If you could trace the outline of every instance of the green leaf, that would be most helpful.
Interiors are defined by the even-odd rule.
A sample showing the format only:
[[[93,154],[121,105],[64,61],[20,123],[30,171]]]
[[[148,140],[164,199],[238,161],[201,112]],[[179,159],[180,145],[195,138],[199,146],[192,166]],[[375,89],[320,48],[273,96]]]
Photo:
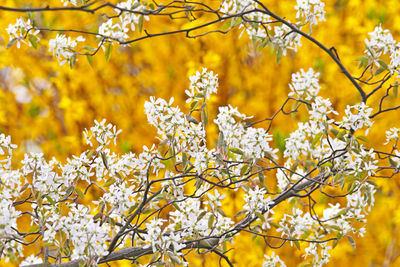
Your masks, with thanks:
[[[208,220],[208,228],[211,229],[213,228],[214,220],[215,220],[215,216],[211,214]]]
[[[113,178],[109,178],[104,185],[104,187],[108,187],[115,183],[116,181],[116,179],[112,177]]]
[[[350,244],[353,248],[356,248],[356,244],[354,240],[351,236],[346,236]]]
[[[389,69],[388,66],[385,61],[384,61],[380,59],[378,59],[378,62],[380,66],[386,70]]]
[[[41,228],[37,225],[33,225],[28,231],[28,233],[32,233],[36,232]]]
[[[375,71],[374,75],[376,76],[380,74],[386,70],[384,67],[380,67]]]
[[[221,30],[225,32],[226,31],[230,29],[231,27],[231,22],[230,20],[226,20],[223,25]]]
[[[45,196],[46,198],[49,202],[51,204],[54,206],[55,205],[55,201],[48,195]]]
[[[204,212],[201,212],[197,218],[197,221],[200,221],[207,213],[207,211],[202,211]]]
[[[78,188],[75,188],[75,193],[82,199],[84,199],[84,193],[82,192],[83,191]]]
[[[7,49],[14,45],[14,44],[17,40],[17,38],[12,39],[9,43],[8,43],[6,47]]]
[[[94,52],[97,50],[97,49],[86,45],[81,48],[89,51]]]
[[[398,94],[399,83],[396,81],[393,86],[393,89],[394,97],[397,98]]]
[[[279,47],[276,52],[276,62],[278,65],[281,60],[283,53],[283,49],[280,47]]]
[[[391,166],[397,168],[397,163],[391,158],[389,158],[389,162]]]
[[[192,111],[196,109],[200,104],[200,102],[198,101],[193,101],[190,106],[190,110]]]
[[[320,167],[326,167],[331,168],[333,166],[331,162],[326,162],[322,164],[321,163]]]
[[[234,215],[234,217],[238,217],[243,215],[247,213],[247,211],[246,210],[242,210],[240,211]]]
[[[244,155],[244,153],[241,149],[237,148],[229,148],[229,151],[236,154],[243,155]]]
[[[30,34],[29,33],[28,38],[32,46],[36,49],[37,49],[37,45],[39,41],[39,39],[34,35]]]
[[[106,61],[110,61],[109,60],[111,56],[112,48],[113,48],[112,43],[108,43],[108,44],[105,51],[105,57]]]
[[[273,135],[274,137],[276,147],[278,148],[282,155],[283,155],[284,152],[286,148],[286,140],[287,136],[283,133],[278,130],[275,130]]]
[[[220,130],[218,140],[217,142],[217,146],[221,148],[224,146],[224,136],[222,130],[221,132]]]
[[[249,169],[249,165],[248,164],[244,164],[241,169],[240,171],[240,175],[243,176],[247,173]]]
[[[321,132],[317,134],[314,138],[312,142],[312,147],[314,147],[320,140],[323,134],[323,132]]]
[[[338,139],[342,141],[346,141],[344,138],[345,134],[346,136],[347,131],[346,130],[342,130],[337,136]]]
[[[188,163],[188,157],[186,153],[182,152],[182,167],[183,171],[185,171],[187,167]]]
[[[103,152],[101,152],[101,157],[104,165],[107,170],[109,170],[109,168],[107,158],[105,153]]]
[[[139,16],[138,27],[140,33],[141,33],[143,29],[143,15],[141,15]]]
[[[298,250],[301,250],[300,244],[298,240],[294,240],[296,241],[293,241]]]
[[[76,62],[76,54],[73,54],[69,61],[70,65],[71,70],[74,66]]]
[[[336,136],[338,135],[339,131],[336,129],[332,129],[330,130],[333,135]]]
[[[206,106],[204,106],[201,111],[201,119],[203,123],[205,129],[208,125],[208,110]]]
[[[363,142],[368,143],[369,143],[368,139],[364,136],[359,136],[355,138]]]
[[[217,207],[218,214],[219,212],[223,217],[227,217],[227,216],[223,210],[219,207]]]
[[[74,190],[74,186],[71,186],[67,188],[65,196],[67,196],[71,195]]]
[[[94,66],[94,61],[93,56],[89,55],[86,55],[86,58],[88,62],[93,69]]]
[[[29,186],[31,184],[28,183],[26,183],[21,187],[20,192],[21,193],[26,190]]]

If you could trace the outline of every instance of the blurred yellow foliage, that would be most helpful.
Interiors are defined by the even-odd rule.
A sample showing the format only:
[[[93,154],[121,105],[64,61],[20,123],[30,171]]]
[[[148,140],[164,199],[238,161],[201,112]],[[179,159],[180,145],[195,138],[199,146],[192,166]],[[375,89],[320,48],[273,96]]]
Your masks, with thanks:
[[[211,34],[194,40],[185,38],[183,34],[159,37],[134,43],[129,47],[115,47],[109,62],[104,59],[101,52],[94,57],[94,68],[90,67],[85,57],[80,57],[73,70],[66,64],[60,67],[57,61],[47,51],[47,45],[43,40],[37,50],[24,44],[19,50],[14,46],[9,49],[4,48],[8,42],[5,28],[22,14],[1,11],[0,33],[0,131],[12,136],[13,143],[18,144],[17,158],[22,158],[25,151],[43,151],[48,158],[55,157],[61,159],[84,150],[82,130],[91,126],[94,120],[105,118],[123,131],[119,137],[119,152],[141,151],[142,146],[156,142],[154,129],[147,123],[143,107],[144,102],[152,95],[168,99],[173,96],[178,104],[185,105],[184,91],[188,86],[188,76],[204,66],[219,74],[220,85],[218,94],[210,103],[210,117],[216,116],[216,106],[229,104],[239,107],[240,111],[259,120],[270,116],[280,107],[288,92],[288,83],[293,72],[312,67],[321,72],[322,96],[330,98],[337,110],[343,110],[346,104],[354,104],[359,100],[355,90],[333,62],[314,45],[304,40],[297,54],[290,53],[277,65],[273,54],[267,49],[260,51],[244,36],[240,38],[241,30],[235,30],[225,35]],[[400,5],[398,0],[326,0],[326,21],[314,28],[313,36],[327,46],[336,48],[343,63],[352,73],[358,73],[356,59],[364,50],[364,40],[377,24],[382,24],[384,28],[390,29],[395,39],[400,40]],[[367,232],[364,238],[356,238],[357,248],[353,248],[343,239],[333,251],[330,266],[400,266],[400,213],[397,206],[400,201],[400,187],[399,176],[389,180],[377,180],[381,188],[378,192],[376,205],[368,217]],[[261,266],[265,254],[270,254],[272,250],[261,240],[244,234],[234,240],[234,249],[228,253],[235,266]],[[85,14],[69,12],[35,14],[35,20],[47,26],[93,30],[96,25],[95,17]],[[370,134],[371,143],[384,144],[384,129],[395,126],[399,127],[400,113],[395,111],[390,119],[376,121]],[[276,251],[289,267],[305,261],[295,247],[288,243]],[[266,1],[270,10],[284,17],[295,19],[294,1]],[[287,135],[295,128],[297,119],[286,116],[275,119],[272,129]],[[189,258],[192,266],[219,266],[217,255],[196,256],[193,252]],[[224,201],[224,209],[233,214],[239,210],[241,197],[232,195]],[[151,29],[156,32],[174,28],[160,18]],[[29,5],[29,1],[3,0],[1,6],[13,6]],[[176,28],[191,27],[203,19],[186,24],[184,20],[177,20]],[[52,33],[43,33],[40,37],[44,40],[52,37]],[[32,1],[31,6],[41,5],[41,1]],[[48,1],[54,4],[61,5],[61,1]],[[213,135],[217,130],[212,128],[208,131]]]

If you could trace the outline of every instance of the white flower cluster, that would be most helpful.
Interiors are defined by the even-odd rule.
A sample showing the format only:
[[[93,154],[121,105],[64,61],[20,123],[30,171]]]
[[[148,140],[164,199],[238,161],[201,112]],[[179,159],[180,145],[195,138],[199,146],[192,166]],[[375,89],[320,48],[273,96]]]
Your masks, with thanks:
[[[305,23],[310,23],[310,27],[311,26],[318,23],[318,21],[325,21],[325,13],[324,8],[325,4],[319,0],[297,0],[297,4],[295,7],[296,11],[297,9],[296,19],[299,20],[305,19]]]
[[[292,74],[291,84],[290,82],[289,87],[291,91],[288,96],[293,96],[302,99],[307,100],[311,100],[317,96],[321,87],[320,88],[319,81],[319,73],[310,68],[307,72],[300,68],[300,72]]]
[[[245,194],[244,199],[246,204],[243,206],[244,210],[248,211],[250,213],[254,214],[255,212],[259,212],[263,209],[265,209],[269,210],[269,206],[274,204],[274,203],[271,199],[271,197],[266,198],[265,195],[267,193],[265,189],[264,188],[260,188],[256,185],[254,189],[250,188],[249,189]]]
[[[10,37],[10,41],[15,40],[16,43],[17,41],[17,47],[20,48],[20,42],[26,43],[24,39],[25,39],[28,33],[38,40],[41,40],[37,36],[40,31],[34,28],[31,20],[29,18],[26,22],[22,17],[18,18],[15,24],[9,24],[8,28],[6,30]],[[31,46],[31,44],[29,41],[29,46]]]
[[[272,137],[264,129],[258,128],[258,129],[251,127],[245,127],[245,123],[240,120],[252,118],[240,113],[237,109],[229,105],[225,107],[219,107],[219,112],[216,119],[214,121],[218,127],[224,138],[224,142],[228,149],[239,149],[245,158],[255,159],[264,157],[267,154],[276,159],[278,150],[270,147],[269,142],[272,141]],[[240,121],[236,121],[237,118]],[[238,160],[240,159],[238,155]]]
[[[123,130],[117,130],[115,125],[110,124],[109,122],[106,126],[106,120],[104,119],[100,122],[99,122],[95,120],[95,126],[94,126],[90,128],[90,132],[86,129],[85,128],[84,135],[87,144],[91,146],[93,146],[92,142],[94,138],[97,142],[98,147],[97,149],[98,151],[102,149],[109,144],[111,140],[113,140],[115,145],[117,135]]]
[[[188,239],[192,238],[205,237],[209,235],[219,235],[229,230],[229,229],[233,222],[230,218],[224,217],[220,214],[216,212],[212,212],[208,211],[207,207],[201,208],[201,201],[198,199],[188,199],[184,202],[177,203],[178,208],[175,211],[170,213],[172,219],[177,227],[182,231],[181,235],[183,239]],[[216,206],[211,206],[214,211],[216,210]],[[209,225],[211,220],[215,222],[211,225]]]
[[[390,130],[386,131],[386,143],[384,144],[387,144],[392,141],[398,142],[397,141],[399,140],[400,130],[399,128],[390,128]]]
[[[71,257],[72,259],[85,258],[100,257],[105,255],[108,253],[107,248],[107,242],[110,238],[109,233],[111,230],[110,224],[100,224],[95,222],[92,215],[90,213],[90,208],[82,205],[70,206],[70,211],[67,216],[62,216],[54,210],[50,212],[51,216],[48,216],[45,233],[43,239],[47,242],[56,244],[60,242],[57,238],[56,232],[60,232],[66,235],[65,239],[72,243],[73,248]]]
[[[239,1],[233,0],[224,0],[221,5],[220,10],[222,13],[229,14],[234,14],[241,13],[248,10],[257,9],[258,5],[255,1],[249,0],[243,0]]]
[[[382,28],[380,24],[379,26],[375,27],[374,31],[369,33],[371,39],[365,39],[365,43],[367,48],[365,51],[368,57],[370,62],[381,68],[388,69],[392,74],[396,73],[400,76],[400,72],[398,69],[400,65],[400,44],[395,41],[392,35],[389,30]],[[385,60],[381,57],[384,55],[390,55],[390,64],[385,63]]]
[[[166,220],[158,218],[153,218],[150,222],[146,224],[147,233],[143,235],[144,242],[146,243],[148,247],[152,247],[153,253],[158,251],[164,254],[168,251],[173,253],[171,255],[178,256],[183,255],[178,251],[186,246],[182,243],[181,235],[179,232],[175,233],[173,224],[169,224],[163,228],[163,224]],[[180,263],[184,266],[184,261]],[[177,256],[176,259],[180,259]]]
[[[356,105],[350,106],[348,105],[345,110],[345,115],[342,122],[340,122],[340,126],[348,130],[354,130],[354,131],[367,127],[365,134],[367,135],[369,130],[373,123],[369,117],[370,116],[372,112],[372,108],[369,108],[365,103],[361,103]],[[355,114],[352,112],[355,111]]]
[[[286,267],[286,264],[282,261],[278,255],[275,255],[275,252],[273,252],[272,251],[271,256],[265,255],[265,261],[263,263],[262,267]]]
[[[63,1],[63,5],[66,6],[69,4],[71,4],[75,6],[77,6],[77,0],[61,0],[62,3]]]
[[[205,150],[205,130],[201,122],[199,123],[192,120],[188,120],[188,117],[177,107],[171,106],[174,100],[172,97],[167,103],[164,99],[151,97],[150,100],[145,102],[145,110],[149,123],[156,127],[159,135],[162,140],[166,140],[170,145],[174,145],[176,152],[185,151],[193,156],[197,153]]]
[[[67,62],[70,62],[76,60],[76,53],[74,49],[78,44],[78,42],[82,42],[86,40],[82,36],[78,36],[75,40],[72,40],[71,37],[66,37],[66,35],[64,34],[57,34],[55,39],[50,39],[49,44],[49,49],[48,51],[53,53],[54,56],[56,56],[60,63],[60,65],[62,65]]]
[[[198,99],[203,99],[205,100],[210,98],[210,94],[217,93],[218,87],[218,74],[214,75],[212,71],[208,71],[207,68],[203,68],[202,73],[198,72],[194,75],[189,77],[190,79],[190,83],[189,90],[185,90],[185,92],[188,97],[186,101],[188,103],[195,101]]]
[[[259,8],[257,1],[247,0],[243,1],[229,0],[224,0],[221,5],[220,10],[223,14],[230,15],[245,13],[242,17],[245,18],[243,23],[241,20],[237,23],[237,18],[232,19],[231,27],[240,22],[240,27],[245,27],[245,30],[253,41],[259,41],[264,46],[269,43],[276,51],[277,49],[279,55],[286,55],[288,50],[292,50],[296,52],[298,46],[301,46],[300,35],[296,33],[289,27],[285,24],[278,26],[270,26],[275,22],[273,18],[263,12],[254,11]],[[326,5],[319,0],[297,0],[297,4],[295,8],[297,11],[296,19],[303,23],[295,26],[299,28],[309,23],[311,29],[313,25],[321,21],[325,20],[325,15],[324,6]]]
[[[141,14],[146,11],[146,7],[138,0],[129,0],[127,1],[118,3],[117,6],[118,8],[114,10],[119,13],[118,17],[119,21],[115,22],[114,19],[110,18],[99,27],[98,33],[104,36],[111,38],[120,42],[124,41],[129,37],[128,34],[129,30],[134,31],[136,26],[141,23],[143,23],[143,20],[149,20],[148,16]]]
[[[282,55],[286,56],[287,54],[287,50],[292,50],[297,53],[297,47],[301,46],[301,39],[300,35],[292,31],[293,30],[286,25],[284,24],[281,26],[274,26],[274,32],[267,37],[265,38],[270,38],[270,41],[275,49],[280,50],[282,51]],[[256,35],[259,36],[260,38],[260,35]]]

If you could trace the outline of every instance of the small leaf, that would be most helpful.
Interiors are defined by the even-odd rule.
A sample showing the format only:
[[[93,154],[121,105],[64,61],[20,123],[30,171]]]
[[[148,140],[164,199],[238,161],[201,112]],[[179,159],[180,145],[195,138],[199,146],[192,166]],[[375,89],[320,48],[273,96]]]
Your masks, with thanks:
[[[368,139],[364,136],[359,136],[355,138],[363,142],[368,143],[369,143]]]
[[[206,106],[203,109],[202,107],[201,115],[201,119],[203,123],[204,128],[206,128],[208,125],[208,110]]]
[[[73,54],[71,58],[69,60],[71,70],[74,66],[76,62],[76,54]]]
[[[389,158],[389,162],[391,166],[397,168],[397,163],[391,158]]]
[[[224,31],[224,32],[230,29],[231,27],[231,21],[230,20],[226,20],[222,27],[222,31]]]
[[[32,46],[36,49],[37,49],[37,45],[39,41],[39,39],[34,35],[30,34],[29,33],[28,38]]]
[[[220,149],[221,148],[224,146],[224,136],[222,131],[220,131],[219,134],[217,145]]]
[[[26,183],[21,187],[20,192],[21,193],[27,189],[30,184],[28,183]]]
[[[394,97],[397,98],[398,94],[399,82],[398,84],[397,80],[393,86],[393,89]]]
[[[109,168],[106,155],[104,152],[101,152],[101,155],[103,163],[106,169],[109,170]]]
[[[71,186],[67,188],[65,196],[67,196],[71,195],[74,189],[74,186]]]
[[[276,52],[276,62],[278,65],[281,60],[283,52],[283,49],[280,47],[279,47]]]
[[[339,131],[336,129],[332,129],[330,130],[333,135],[336,136],[338,135]]]
[[[219,207],[217,209],[218,213],[220,213],[223,217],[227,217],[227,216],[223,210]]]
[[[187,118],[188,122],[191,122],[195,124],[199,124],[199,121],[193,117],[189,115],[186,115],[186,120]]]
[[[108,187],[115,183],[116,181],[116,179],[115,178],[111,178],[109,179],[108,179],[104,185],[104,187]]]
[[[82,192],[83,191],[78,188],[75,188],[75,193],[82,199],[84,199],[84,193]]]
[[[105,57],[106,61],[110,61],[109,60],[111,56],[112,48],[112,43],[108,43],[107,48],[106,46]]]
[[[356,244],[354,240],[351,236],[346,236],[350,244],[353,248],[356,248]]]
[[[314,147],[320,140],[323,134],[323,132],[321,132],[317,134],[314,138],[312,142],[312,147]]]
[[[182,155],[182,167],[183,171],[185,171],[187,167],[188,163],[188,158],[187,154],[183,152]]]
[[[298,240],[295,240],[293,241],[298,250],[301,250],[300,244]]]
[[[213,227],[215,216],[214,215],[210,215],[210,216],[208,220],[208,228],[210,229],[214,228]]]
[[[138,25],[139,33],[141,33],[143,29],[143,15],[140,15],[139,18]]]
[[[197,218],[197,221],[200,221],[207,213],[207,211],[202,211],[204,212],[201,212]]]
[[[386,70],[388,69],[388,66],[385,61],[384,61],[380,59],[379,58],[378,62],[380,66]]]
[[[7,49],[14,45],[14,43],[19,39],[15,38],[13,39],[8,43],[6,47]]]
[[[97,50],[97,49],[86,45],[81,48],[89,51],[94,52]]]
[[[246,165],[243,165],[240,171],[240,175],[243,176],[247,173],[249,169],[249,165],[248,164],[244,164]]]
[[[28,231],[28,233],[32,233],[36,232],[41,228],[37,225],[33,225]]]
[[[374,75],[376,76],[380,74],[386,70],[384,67],[380,67],[375,71]]]
[[[321,163],[320,167],[326,167],[331,168],[333,166],[331,162],[326,162],[322,164]]]
[[[191,103],[190,110],[192,111],[196,109],[200,104],[200,102],[199,101],[195,101]]]
[[[247,213],[247,211],[246,210],[242,210],[240,211],[234,215],[234,217],[238,217],[243,215]]]
[[[91,67],[94,67],[94,61],[93,56],[92,56],[88,54],[87,53],[86,58]]]
[[[229,152],[230,151],[236,154],[243,155],[244,155],[244,153],[241,149],[237,148],[229,148]]]
[[[55,205],[55,201],[48,195],[45,196],[46,198],[49,202],[51,204],[54,206]]]
[[[97,214],[93,216],[93,220],[96,220],[101,218],[103,214],[100,212],[97,213]]]

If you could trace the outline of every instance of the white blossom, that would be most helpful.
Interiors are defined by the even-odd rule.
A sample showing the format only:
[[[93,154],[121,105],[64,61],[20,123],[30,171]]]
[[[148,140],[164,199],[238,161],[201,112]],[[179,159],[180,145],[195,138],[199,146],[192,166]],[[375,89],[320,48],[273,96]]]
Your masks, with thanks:
[[[71,62],[69,61],[73,60],[76,55],[76,53],[74,49],[78,44],[78,42],[82,42],[86,40],[81,36],[78,37],[74,40],[64,34],[57,34],[55,39],[50,39],[49,44],[49,49],[48,51],[53,53],[54,56],[59,60],[60,64],[61,65],[62,65],[66,62]]]

